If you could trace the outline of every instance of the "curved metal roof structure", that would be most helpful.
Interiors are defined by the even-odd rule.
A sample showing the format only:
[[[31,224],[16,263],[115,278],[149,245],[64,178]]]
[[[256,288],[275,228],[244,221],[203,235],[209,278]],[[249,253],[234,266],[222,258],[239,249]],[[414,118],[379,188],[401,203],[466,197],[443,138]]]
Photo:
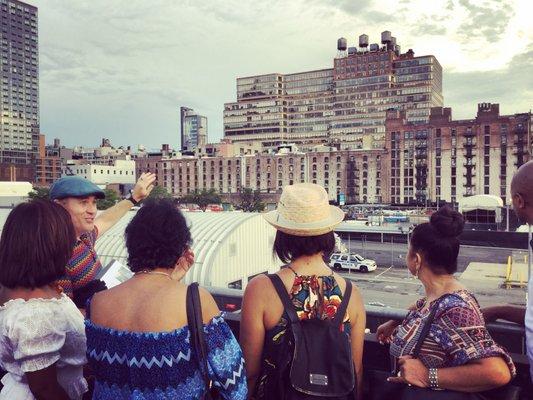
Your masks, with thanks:
[[[222,248],[228,238],[247,222],[252,222],[253,228],[247,230],[246,235],[254,237],[264,245],[269,246],[271,240],[257,232],[257,224],[270,226],[257,213],[225,212],[208,213],[204,212],[183,212],[190,226],[193,243],[192,248],[195,254],[195,262],[186,277],[185,282],[198,282],[202,285],[214,285],[212,275],[215,262]],[[104,266],[114,259],[127,266],[127,252],[124,239],[124,230],[137,211],[130,211],[114,226],[97,240],[95,248],[101,261]],[[247,260],[250,264],[251,269],[258,268],[273,263],[263,257],[257,260]],[[228,269],[228,276],[232,275]],[[233,265],[232,269],[237,268]]]

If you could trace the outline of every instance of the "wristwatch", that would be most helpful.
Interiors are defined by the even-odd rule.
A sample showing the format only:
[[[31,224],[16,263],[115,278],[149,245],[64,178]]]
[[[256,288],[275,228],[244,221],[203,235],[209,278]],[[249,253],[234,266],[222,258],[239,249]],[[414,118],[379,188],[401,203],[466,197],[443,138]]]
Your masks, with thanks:
[[[136,206],[142,201],[136,201],[133,197],[132,192],[131,190],[125,198],[125,200],[131,201],[130,202],[134,205],[132,206]]]

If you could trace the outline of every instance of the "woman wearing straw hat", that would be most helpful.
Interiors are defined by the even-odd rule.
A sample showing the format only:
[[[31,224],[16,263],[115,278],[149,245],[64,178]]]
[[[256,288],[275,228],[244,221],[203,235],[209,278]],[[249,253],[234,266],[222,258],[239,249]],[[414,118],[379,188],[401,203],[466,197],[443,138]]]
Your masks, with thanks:
[[[326,191],[316,184],[302,183],[284,187],[276,210],[263,214],[264,218],[277,229],[273,250],[280,260],[288,265],[275,274],[280,278],[291,299],[300,321],[314,319],[325,320],[334,318],[345,294],[346,281],[330,269],[325,260],[334,250],[335,242],[333,230],[344,218],[344,212],[337,207],[329,205]],[[247,285],[243,301],[240,340],[244,353],[247,368],[249,391],[257,400],[278,397],[271,390],[280,384],[281,355],[291,354],[295,347],[290,336],[286,334],[288,323],[284,307],[269,276],[260,274]],[[359,291],[353,285],[347,308],[340,327],[348,339],[356,375],[358,398],[361,394],[362,370],[362,357],[366,319],[364,307]],[[322,345],[328,349],[328,342]]]

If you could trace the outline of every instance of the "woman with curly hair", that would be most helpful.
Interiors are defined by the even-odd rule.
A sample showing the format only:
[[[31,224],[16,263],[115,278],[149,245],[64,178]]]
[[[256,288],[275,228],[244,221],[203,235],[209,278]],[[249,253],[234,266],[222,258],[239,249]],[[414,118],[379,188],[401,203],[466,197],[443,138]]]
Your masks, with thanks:
[[[179,281],[193,263],[193,255],[189,248],[192,239],[185,218],[170,200],[154,200],[146,203],[131,220],[125,231],[129,267],[135,275],[125,282],[111,289],[97,293],[87,305],[86,333],[87,337],[87,357],[96,377],[93,399],[196,399],[203,398],[207,391],[207,380],[211,381],[224,399],[245,399],[247,394],[243,359],[241,350],[229,327],[224,321],[212,296],[205,289],[200,289],[201,314],[207,351],[208,380],[202,374],[195,349],[191,345],[191,333],[188,328],[186,306],[187,286]]]

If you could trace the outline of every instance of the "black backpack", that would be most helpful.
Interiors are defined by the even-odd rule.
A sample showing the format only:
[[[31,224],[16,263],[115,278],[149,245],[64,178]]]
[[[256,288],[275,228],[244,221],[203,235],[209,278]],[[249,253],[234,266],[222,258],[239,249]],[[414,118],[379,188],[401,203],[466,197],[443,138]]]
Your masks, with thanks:
[[[284,306],[284,312],[290,325],[287,333],[293,335],[294,349],[291,360],[284,366],[285,370],[280,372],[281,381],[278,385],[279,400],[298,400],[324,398],[343,400],[354,399],[356,391],[354,367],[349,336],[340,330],[345,315],[352,291],[351,281],[346,280],[346,288],[344,297],[333,319],[329,320],[312,319],[300,321],[298,317],[294,306],[281,279],[277,274],[268,275],[278,294]]]

